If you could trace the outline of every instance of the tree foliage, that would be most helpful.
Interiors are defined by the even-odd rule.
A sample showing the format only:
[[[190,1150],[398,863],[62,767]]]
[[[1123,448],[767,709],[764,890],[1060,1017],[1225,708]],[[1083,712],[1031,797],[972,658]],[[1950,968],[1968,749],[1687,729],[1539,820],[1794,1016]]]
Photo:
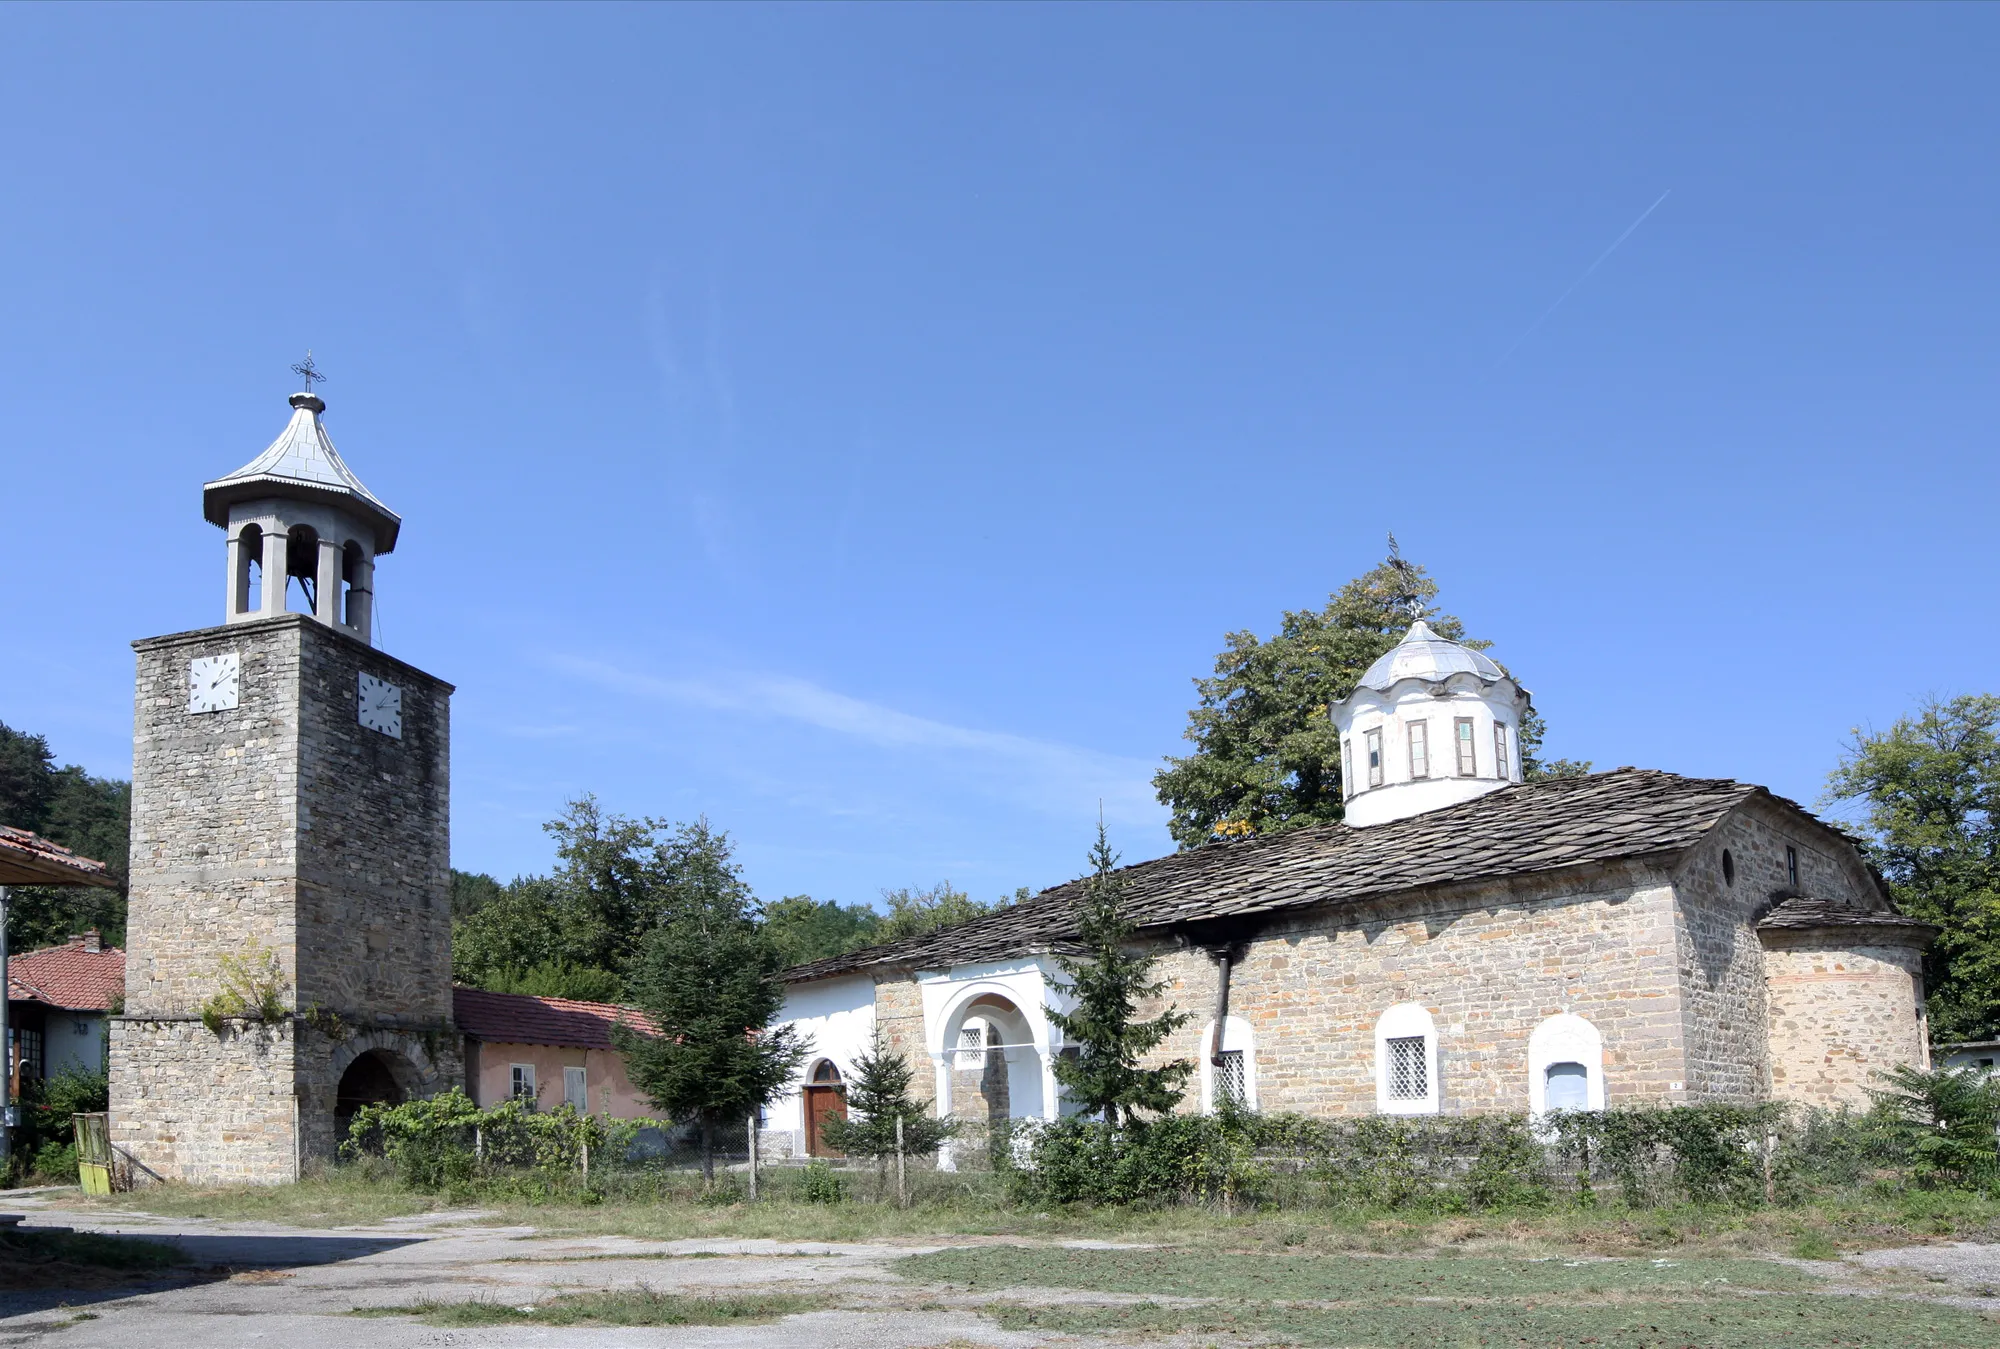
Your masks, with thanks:
[[[1944,1068],[1927,1070],[1905,1065],[1880,1074],[1885,1086],[1871,1093],[1877,1104],[1906,1133],[1918,1180],[1928,1186],[1990,1186],[2000,1172],[2000,1153],[1996,1153],[1996,1128],[2000,1128],[2000,1088],[1989,1071]]]
[[[126,886],[131,784],[122,780],[94,777],[77,765],[57,767],[45,737],[16,731],[0,723],[0,824],[29,830],[86,857],[105,862],[118,885],[116,890],[87,887],[10,887],[7,923],[9,949],[18,952],[59,943],[88,928],[98,928],[108,944],[122,946],[125,938]]]
[[[1368,666],[1402,640],[1418,610],[1440,636],[1480,649],[1489,644],[1467,638],[1461,620],[1436,609],[1437,585],[1422,567],[1394,556],[1342,587],[1322,609],[1285,612],[1277,635],[1261,640],[1248,630],[1229,633],[1211,677],[1195,680],[1200,702],[1190,713],[1185,738],[1196,745],[1193,754],[1170,758],[1153,780],[1159,799],[1171,809],[1170,831],[1181,848],[1192,848],[1216,837],[1244,836],[1337,821],[1343,817],[1339,738],[1330,718],[1331,705],[1351,692]],[[1518,730],[1524,771],[1530,779],[1588,773],[1589,763],[1539,760],[1543,722],[1531,715]]]
[[[1136,1109],[1165,1114],[1179,1102],[1193,1065],[1185,1059],[1154,1067],[1140,1067],[1140,1061],[1191,1018],[1171,1006],[1150,1020],[1135,1020],[1139,1004],[1164,992],[1166,981],[1153,977],[1154,958],[1129,949],[1134,928],[1119,909],[1125,884],[1101,821],[1090,854],[1092,872],[1084,881],[1074,908],[1078,939],[1086,954],[1054,957],[1066,979],[1045,975],[1049,986],[1077,1003],[1070,1012],[1049,1011],[1050,1019],[1079,1053],[1056,1058],[1052,1071],[1074,1105],[1090,1113],[1100,1112],[1114,1129]]]
[[[889,1048],[878,1030],[869,1050],[857,1056],[845,1088],[848,1117],[831,1116],[823,1123],[821,1136],[830,1146],[851,1157],[872,1158],[884,1164],[897,1150],[896,1120],[902,1119],[902,1148],[906,1157],[928,1157],[961,1128],[957,1121],[937,1117],[911,1095],[913,1070],[907,1058]]]
[[[1027,897],[1026,887],[988,903],[976,900],[946,880],[926,888],[900,888],[881,892],[887,913],[860,904],[842,905],[834,901],[816,901],[807,896],[789,896],[765,907],[765,921],[788,966],[802,964],[871,945],[902,939],[989,914]]]
[[[665,919],[650,931],[627,977],[627,994],[655,1024],[658,1034],[639,1035],[622,1027],[618,1036],[632,1083],[673,1120],[697,1122],[702,1142],[704,1175],[712,1179],[715,1131],[738,1122],[777,1096],[788,1084],[809,1047],[792,1027],[769,1028],[783,1004],[782,956],[758,918],[755,901],[731,857],[730,841],[701,820],[676,828],[663,849],[672,860],[673,882],[665,889]]]
[[[2000,819],[2000,695],[1967,695],[1948,700],[1928,699],[1884,733],[1863,735],[1858,729],[1828,783],[1827,803],[1858,802],[1869,837],[1867,850],[1903,911],[1943,929],[1925,957],[1932,1034],[1943,1042],[2000,1037]]]

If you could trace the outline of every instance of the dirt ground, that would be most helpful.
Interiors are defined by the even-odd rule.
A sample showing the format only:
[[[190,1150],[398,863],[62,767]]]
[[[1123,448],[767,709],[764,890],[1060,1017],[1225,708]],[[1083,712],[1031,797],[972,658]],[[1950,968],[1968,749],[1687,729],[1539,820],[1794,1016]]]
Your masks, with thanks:
[[[444,1212],[327,1229],[66,1208],[64,1192],[0,1197],[0,1208],[27,1214],[27,1224],[146,1237],[179,1247],[190,1263],[169,1277],[0,1291],[0,1346],[172,1349],[449,1346],[765,1346],[894,1349],[1274,1342],[1331,1345],[1588,1344],[1646,1346],[1697,1344],[2000,1345],[2000,1246],[1957,1243],[1868,1251],[1841,1261],[1736,1261],[1722,1275],[1696,1261],[1509,1261],[1343,1255],[1257,1263],[1259,1256],[1220,1257],[1099,1241],[1043,1242],[971,1237],[841,1243],[706,1239],[673,1241],[547,1234],[475,1211]],[[474,1302],[474,1312],[541,1307],[562,1295],[640,1289],[705,1299],[783,1292],[818,1307],[775,1319],[714,1325],[454,1324],[450,1315],[356,1314],[370,1310]]]

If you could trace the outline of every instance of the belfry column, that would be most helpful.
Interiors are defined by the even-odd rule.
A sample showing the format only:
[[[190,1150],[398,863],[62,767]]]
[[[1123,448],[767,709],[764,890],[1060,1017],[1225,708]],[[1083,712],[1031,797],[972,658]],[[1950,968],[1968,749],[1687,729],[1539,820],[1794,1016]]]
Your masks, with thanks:
[[[355,632],[363,642],[372,645],[372,581],[374,559],[365,554],[356,563],[356,572],[348,594],[348,611],[345,617],[347,626]]]
[[[244,593],[247,561],[243,556],[243,544],[238,531],[230,530],[227,539],[227,587],[225,609],[225,621],[234,620],[248,607]]]
[[[266,616],[284,613],[287,582],[288,535],[280,528],[265,530],[263,538],[262,576],[262,593],[258,611]]]
[[[315,618],[331,627],[340,624],[342,554],[338,539],[323,537],[318,540],[318,547]]]

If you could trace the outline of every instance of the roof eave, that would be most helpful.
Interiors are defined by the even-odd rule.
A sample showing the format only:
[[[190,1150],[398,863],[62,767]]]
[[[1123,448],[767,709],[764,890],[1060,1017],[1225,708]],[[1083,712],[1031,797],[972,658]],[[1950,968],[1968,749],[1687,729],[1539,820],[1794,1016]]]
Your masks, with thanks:
[[[303,499],[330,506],[362,519],[375,532],[375,554],[392,553],[400,532],[400,517],[376,500],[350,489],[272,474],[259,474],[252,476],[226,478],[203,484],[204,519],[217,527],[227,529],[229,506],[249,501],[284,498]]]

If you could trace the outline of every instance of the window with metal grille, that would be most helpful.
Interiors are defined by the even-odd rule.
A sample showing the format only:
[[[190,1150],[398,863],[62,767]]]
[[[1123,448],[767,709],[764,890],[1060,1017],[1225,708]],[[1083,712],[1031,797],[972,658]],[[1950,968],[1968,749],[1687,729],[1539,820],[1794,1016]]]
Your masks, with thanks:
[[[1455,718],[1457,775],[1467,777],[1476,776],[1476,753],[1474,741],[1474,722],[1471,717]]]
[[[1388,1094],[1391,1100],[1406,1101],[1424,1100],[1429,1094],[1426,1036],[1410,1036],[1389,1038],[1386,1042]]]
[[[1366,755],[1368,784],[1372,787],[1382,785],[1384,778],[1383,771],[1382,736],[1379,728],[1367,730],[1364,734],[1364,746]]]
[[[962,1069],[975,1069],[983,1067],[985,1062],[986,1036],[984,1027],[970,1026],[962,1029],[960,1033],[959,1048],[955,1067]]]
[[[1411,722],[1407,729],[1411,776],[1413,780],[1428,778],[1427,722]]]
[[[1227,1101],[1240,1105],[1247,1103],[1246,1069],[1243,1050],[1224,1051],[1217,1056],[1214,1065],[1214,1101],[1218,1106]]]
[[[1496,722],[1494,726],[1494,738],[1496,777],[1503,779],[1510,777],[1510,762],[1507,727],[1503,724]]]

